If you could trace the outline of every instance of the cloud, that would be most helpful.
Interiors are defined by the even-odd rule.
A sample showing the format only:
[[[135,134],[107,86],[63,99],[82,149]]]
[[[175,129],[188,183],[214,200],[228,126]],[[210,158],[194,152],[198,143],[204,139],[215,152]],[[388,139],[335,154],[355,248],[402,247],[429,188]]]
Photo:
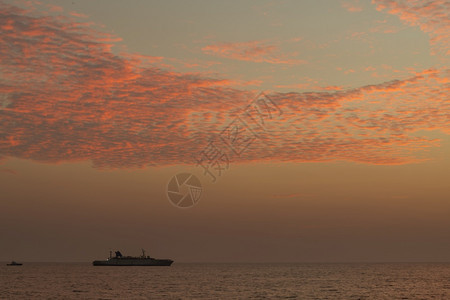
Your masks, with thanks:
[[[450,43],[449,39],[450,33],[450,3],[446,0],[414,0],[410,1],[394,0],[373,0],[378,10],[382,11],[386,10],[390,14],[396,15],[407,24],[411,26],[418,26],[421,30],[429,35],[432,48],[432,53],[444,57],[450,55]]]
[[[359,4],[359,0],[355,0],[351,1],[341,1],[341,6],[350,12],[361,12],[363,9],[360,3]]]
[[[450,110],[450,103],[448,96],[450,89],[448,81],[449,70],[431,70],[425,71],[405,80],[396,80],[376,85],[371,85],[344,91],[312,93],[276,93],[269,95],[283,110],[283,123],[290,125],[277,124],[274,128],[283,128],[279,135],[275,134],[279,147],[272,145],[276,157],[283,161],[313,161],[346,160],[376,164],[399,164],[417,162],[428,158],[427,153],[428,149],[440,145],[438,140],[421,136],[417,133],[424,130],[439,130],[449,135],[450,121],[448,117]]]
[[[262,62],[273,64],[297,65],[307,63],[303,60],[289,58],[285,55],[281,54],[277,46],[271,45],[267,45],[260,41],[251,41],[249,42],[227,43],[222,43],[206,46],[202,48],[202,51],[207,54],[231,59],[261,63]]]
[[[88,24],[73,21],[65,22],[46,16],[33,16],[16,7],[3,5],[0,11],[0,63],[2,75],[0,81],[1,108],[0,113],[0,153],[4,156],[18,157],[50,162],[65,160],[92,160],[95,166],[120,167],[178,163],[180,154],[185,155],[187,150],[177,148],[187,143],[184,120],[189,111],[200,110],[207,105],[210,109],[227,108],[245,100],[248,93],[227,88],[228,81],[203,77],[196,74],[182,74],[153,67],[141,67],[142,57],[130,55],[126,58],[114,55],[110,50],[117,38],[91,29]]]
[[[281,109],[282,113],[260,114],[250,118],[244,106],[255,98],[255,93],[233,87],[234,80],[211,78],[199,73],[180,73],[159,68],[151,63],[161,59],[130,54],[117,56],[111,50],[118,38],[96,31],[90,24],[48,16],[32,15],[14,6],[2,5],[0,10],[0,158],[13,157],[51,163],[63,161],[92,161],[95,168],[136,168],[152,165],[195,164],[195,159],[207,146],[209,140],[233,122],[243,121],[255,138],[239,156],[233,155],[230,159],[234,162],[269,161],[288,161],[297,162],[343,160],[375,164],[399,164],[421,161],[430,157],[426,154],[430,147],[439,147],[439,140],[423,136],[423,130],[437,130],[450,135],[449,69],[429,69],[408,78],[348,90],[332,86],[320,92],[289,93],[271,92],[266,95]],[[258,51],[263,58],[272,50],[264,48]],[[265,120],[264,131],[255,121]]]
[[[88,18],[88,16],[84,14],[76,12],[77,11],[71,11],[69,14],[72,16],[80,18]]]
[[[303,83],[284,85],[278,85],[274,86],[277,88],[290,89],[314,90],[323,91],[331,91],[344,90],[344,86],[335,86],[337,85],[329,86],[318,86],[316,81],[315,84],[314,84],[306,82],[307,83]]]

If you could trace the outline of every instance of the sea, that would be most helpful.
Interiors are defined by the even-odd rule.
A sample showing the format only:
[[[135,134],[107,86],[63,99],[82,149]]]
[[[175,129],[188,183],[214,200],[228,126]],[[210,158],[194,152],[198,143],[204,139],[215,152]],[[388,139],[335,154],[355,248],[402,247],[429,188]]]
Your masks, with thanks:
[[[323,264],[285,263],[236,264],[222,263],[218,264],[208,263],[175,263],[169,267],[95,267],[88,263],[26,263],[22,266],[0,266],[0,299],[450,299],[450,263],[352,263],[348,264],[332,263]]]

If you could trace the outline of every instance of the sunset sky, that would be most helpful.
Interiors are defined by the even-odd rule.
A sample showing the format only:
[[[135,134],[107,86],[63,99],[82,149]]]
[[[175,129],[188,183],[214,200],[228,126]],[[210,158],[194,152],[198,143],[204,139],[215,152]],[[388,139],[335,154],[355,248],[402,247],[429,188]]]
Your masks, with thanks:
[[[177,262],[349,262],[450,261],[450,4],[449,0],[235,1],[150,1],[146,0],[0,1],[0,261],[88,261],[107,257],[110,249],[136,256],[142,247],[153,257],[173,259]],[[170,179],[181,172],[195,174],[203,188],[200,200],[191,208],[179,208],[169,202],[167,190]],[[211,165],[207,172],[200,162],[213,147],[221,156],[221,171]],[[226,134],[239,123],[240,146],[227,144]]]

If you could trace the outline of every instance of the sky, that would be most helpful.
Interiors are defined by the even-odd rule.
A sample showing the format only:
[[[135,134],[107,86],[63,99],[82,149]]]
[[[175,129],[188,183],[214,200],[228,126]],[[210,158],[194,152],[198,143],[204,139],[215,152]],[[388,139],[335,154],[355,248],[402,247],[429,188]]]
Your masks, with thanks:
[[[119,250],[126,255],[138,255],[143,247],[152,257],[173,259],[177,262],[450,262],[450,1],[359,0],[193,1],[86,1],[5,1],[0,0],[0,261],[68,261],[87,262],[109,256],[109,250]]]

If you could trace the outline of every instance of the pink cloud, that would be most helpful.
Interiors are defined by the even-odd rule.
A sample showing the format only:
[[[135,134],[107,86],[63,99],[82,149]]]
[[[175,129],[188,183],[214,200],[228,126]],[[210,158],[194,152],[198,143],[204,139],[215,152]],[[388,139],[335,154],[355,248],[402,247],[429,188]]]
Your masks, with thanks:
[[[222,43],[206,46],[202,48],[202,51],[207,54],[232,59],[255,62],[259,63],[263,62],[273,64],[279,64],[294,65],[305,64],[306,61],[297,59],[289,58],[285,55],[281,54],[277,46],[264,44],[263,42],[257,41],[250,41],[252,42]]]
[[[50,11],[55,12],[62,12],[63,10],[63,8],[59,6],[55,5],[52,5],[48,4],[47,6]]]
[[[91,161],[96,168],[135,168],[150,165],[194,164],[193,157],[203,150],[211,136],[221,131],[242,112],[246,104],[253,99],[255,93],[237,89],[234,80],[211,78],[201,73],[182,73],[166,70],[152,65],[158,58],[130,54],[116,55],[110,49],[118,39],[95,30],[88,24],[46,16],[33,16],[15,7],[2,5],[0,11],[0,66],[2,73],[0,80],[0,158],[14,157],[52,163],[63,161]],[[301,162],[343,160],[375,164],[396,164],[416,162],[429,159],[427,150],[439,146],[439,140],[420,135],[423,130],[438,130],[450,135],[449,69],[428,69],[409,78],[351,89],[340,87],[326,87],[320,92],[286,93],[272,92],[267,95],[282,109],[282,116],[267,121],[266,128],[240,157],[231,158],[237,162],[262,161],[284,161]],[[263,48],[255,51],[265,58],[274,48]]]
[[[351,1],[347,0],[345,1],[341,1],[341,6],[350,12],[361,12],[363,9],[360,3],[359,4],[359,0],[355,0]]]
[[[80,18],[88,18],[88,16],[84,14],[74,11],[70,11],[72,12],[68,13],[72,16]]]
[[[316,81],[315,84],[314,84],[306,82],[307,83],[303,83],[284,85],[277,85],[274,87],[281,88],[295,89],[306,90],[327,91],[338,91],[346,89],[342,86],[334,86],[336,85],[330,86],[318,86]]]
[[[396,15],[407,24],[411,26],[419,26],[419,28],[430,36],[430,43],[432,47],[432,53],[442,56],[446,56],[450,55],[450,43],[449,39],[450,33],[450,13],[449,2],[446,0],[439,0],[435,1],[425,0],[399,1],[401,0],[372,0],[376,5],[378,10],[382,11],[386,10],[388,13]]]
[[[313,85],[312,87],[311,83],[300,83],[296,84],[280,85],[278,85],[274,86],[277,88],[297,89],[313,89]]]

